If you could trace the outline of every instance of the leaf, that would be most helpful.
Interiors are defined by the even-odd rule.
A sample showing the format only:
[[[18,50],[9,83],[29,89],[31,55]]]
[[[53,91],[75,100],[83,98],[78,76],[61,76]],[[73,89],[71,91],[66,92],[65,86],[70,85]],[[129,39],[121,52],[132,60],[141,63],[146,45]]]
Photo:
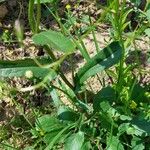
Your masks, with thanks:
[[[133,87],[132,95],[131,93],[131,99],[138,103],[144,101],[144,99],[146,99],[145,93],[145,89],[138,83],[134,85],[136,86]]]
[[[150,22],[150,10],[149,8],[146,12],[146,16],[149,22]]]
[[[129,121],[133,119],[129,116],[124,115],[120,115],[120,118],[122,121],[129,120]]]
[[[53,3],[57,0],[40,0],[40,3],[44,3],[42,4],[47,3]],[[39,0],[35,0],[34,4],[37,4],[37,1]]]
[[[147,36],[150,37],[150,28],[146,28],[148,29],[144,29],[146,30],[144,31]]]
[[[43,45],[47,45],[54,49],[55,50],[56,50],[67,53],[73,52],[75,49],[75,47],[73,43],[69,38],[65,37],[62,33],[50,30],[46,31],[40,33],[33,36],[33,38],[32,38],[35,44],[43,46]]]
[[[124,148],[120,141],[119,141],[118,137],[114,136],[110,137],[107,139],[107,146],[106,150],[124,150]]]
[[[54,138],[61,130],[59,129],[51,132],[46,133],[44,137],[44,142],[47,144],[49,144]],[[58,138],[58,140],[59,140],[59,139]],[[56,140],[56,142],[57,142],[57,141]]]
[[[69,125],[64,128],[51,140],[49,144],[45,149],[46,150],[51,150],[51,148],[52,150],[54,143],[55,145],[58,140],[59,139],[63,136],[67,136],[63,134],[65,133],[63,132],[65,132],[71,128],[75,126],[72,124],[70,125]]]
[[[22,150],[35,150],[34,147],[30,146],[27,146],[27,147]]]
[[[112,43],[102,50],[88,62],[79,70],[75,77],[75,82],[77,86],[77,87],[81,87],[79,86],[82,85],[84,81],[85,81],[90,77],[96,74],[101,71],[110,67],[117,63],[120,59],[122,54],[122,49],[119,43],[120,42],[112,42]]]
[[[42,78],[49,74],[49,75],[52,79],[55,78],[56,74],[54,70],[52,69],[41,67],[38,66],[33,59],[26,59],[22,60],[18,60],[12,61],[0,60],[0,77],[20,77],[25,76],[26,72],[28,71],[32,72],[33,76],[33,77],[37,77]],[[49,63],[49,61],[51,60],[47,59],[41,58],[43,59],[37,59],[38,62],[42,65]]]
[[[32,66],[38,66],[34,59],[28,58],[24,59],[11,61],[5,60],[0,60],[0,68],[5,68],[5,67],[9,68],[16,67],[22,67],[23,65],[27,67]],[[48,57],[42,57],[40,58],[36,58],[37,62],[41,65],[43,65],[48,64],[52,62],[50,58]]]
[[[131,122],[131,123],[134,127],[136,130],[137,135],[139,132],[143,134],[145,134],[145,133],[149,135],[150,135],[150,122],[148,122],[148,121],[144,119],[134,118]]]
[[[109,87],[102,88],[101,91],[100,91],[95,95],[93,99],[94,99],[93,106],[94,111],[99,111],[100,109],[100,104],[102,101],[106,101],[113,102],[113,101],[115,97],[115,91],[112,87],[108,86]]]
[[[61,123],[60,122],[57,118],[56,118],[49,115],[43,115],[43,116],[37,119],[36,122],[36,126],[37,130],[41,130],[45,132],[51,132],[62,128],[65,126]]]
[[[61,106],[60,108],[59,106],[58,112],[58,116],[59,120],[66,121],[76,121],[78,119],[79,115],[79,114],[76,113],[72,110],[66,106]]]
[[[143,0],[131,0],[132,3],[134,3],[134,5],[138,7],[142,1]]]
[[[119,126],[118,131],[119,131],[117,135],[119,136],[125,133],[127,133],[125,132],[129,129],[127,128],[130,128],[130,123],[123,123]]]
[[[52,99],[55,106],[56,107],[58,108],[62,103],[59,97],[58,91],[55,90],[57,89],[55,89],[51,87],[52,88],[47,89],[50,90],[50,94]]]
[[[145,147],[142,140],[139,138],[134,136],[131,142],[132,150],[144,150],[145,148]]]
[[[103,112],[104,113],[99,114],[99,119],[101,122],[101,127],[107,130],[108,131],[112,130],[111,129],[112,121],[113,123],[112,117],[110,118],[107,113]]]
[[[88,140],[88,142],[84,142],[83,147],[82,145],[81,150],[91,150],[92,148],[91,144]]]
[[[71,135],[66,141],[65,146],[65,150],[81,150],[81,148],[84,142],[84,133],[80,131],[79,132]]]

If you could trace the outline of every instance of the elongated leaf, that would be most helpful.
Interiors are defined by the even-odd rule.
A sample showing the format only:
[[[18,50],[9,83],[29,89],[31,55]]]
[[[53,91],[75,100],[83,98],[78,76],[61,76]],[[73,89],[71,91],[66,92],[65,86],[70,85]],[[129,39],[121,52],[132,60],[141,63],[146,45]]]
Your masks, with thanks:
[[[4,68],[8,67],[6,68],[18,67],[22,67],[24,63],[24,66],[28,66],[26,67],[33,66],[38,66],[34,59],[26,58],[27,59],[23,59],[14,61],[0,60],[0,68]],[[50,58],[48,57],[40,57],[42,58],[37,58],[37,60],[40,65],[44,65],[52,62]]]
[[[84,142],[84,133],[80,131],[79,132],[72,135],[67,139],[65,146],[65,150],[81,150],[81,148]]]
[[[70,124],[72,125],[69,125],[64,128],[56,135],[45,149],[46,150],[51,150],[53,147],[55,143],[56,145],[57,140],[63,136],[66,136],[62,134],[64,134],[64,132],[65,132],[71,128],[71,127],[75,125]]]
[[[62,33],[50,30],[46,31],[40,33],[33,36],[33,42],[34,40],[35,44],[40,45],[48,45],[55,50],[56,50],[67,53],[72,52],[75,50],[75,47],[73,43],[69,38],[65,37]]]
[[[137,131],[135,132],[140,131],[138,132],[143,132],[142,135],[145,131],[145,135],[146,134],[150,135],[150,122],[146,121],[148,120],[137,118],[133,118],[131,121],[132,126],[134,126],[134,127]]]
[[[49,115],[43,115],[43,116],[37,119],[36,122],[36,126],[37,130],[40,129],[41,129],[45,132],[51,132],[57,130],[58,130],[64,127],[62,123],[56,118]]]
[[[56,1],[57,0],[40,0],[40,3],[52,3]],[[35,2],[33,3],[37,4],[37,0],[35,0]]]
[[[88,62],[82,67],[76,75],[75,79],[78,87],[78,85],[82,85],[84,81],[86,81],[89,77],[94,75],[99,72],[112,66],[117,63],[120,59],[122,54],[122,49],[119,43],[120,42],[112,42],[112,43],[102,50]]]
[[[47,145],[56,137],[54,136],[58,136],[56,135],[62,130],[60,129],[56,130],[52,131],[54,132],[49,132],[45,134],[44,139],[44,141]],[[55,142],[58,143],[60,139],[58,138],[59,139]],[[62,137],[62,136],[61,135],[61,137]]]
[[[33,59],[23,59],[25,60],[8,61],[0,60],[0,77],[20,77],[25,76],[26,72],[29,71],[32,73],[33,77],[38,77],[42,78],[49,74],[51,78],[54,78],[56,75],[55,71],[51,69],[47,68],[39,67],[38,64],[37,65]],[[41,59],[36,60],[42,65],[47,64],[51,61],[47,58],[45,59],[43,58]]]

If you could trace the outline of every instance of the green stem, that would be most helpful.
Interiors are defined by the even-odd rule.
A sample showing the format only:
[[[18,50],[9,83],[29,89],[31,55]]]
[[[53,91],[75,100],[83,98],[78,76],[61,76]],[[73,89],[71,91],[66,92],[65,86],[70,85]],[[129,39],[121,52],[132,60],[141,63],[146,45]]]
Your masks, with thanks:
[[[74,88],[74,86],[69,82],[64,74],[60,69],[59,72],[60,76],[67,85],[73,90]]]
[[[124,8],[124,3],[123,5],[120,12],[119,11],[119,0],[116,0],[115,6],[115,10],[114,19],[115,24],[116,36],[117,34],[116,39],[120,41],[120,44],[122,48],[122,57],[120,61],[119,68],[118,78],[117,83],[118,92],[120,93],[122,89],[123,83],[122,85],[123,81],[123,74],[124,76],[123,72],[123,68],[125,55],[125,50],[124,43],[122,35],[122,29],[121,24],[122,26],[121,21],[122,23],[121,16],[123,15],[121,15]]]
[[[41,5],[40,0],[37,0],[37,11],[36,22],[36,26],[35,33],[38,33],[39,32],[39,28],[41,16]]]
[[[88,53],[85,45],[82,39],[81,39],[79,34],[72,20],[71,16],[70,12],[71,13],[68,9],[68,13],[67,13],[69,21],[70,21],[75,30],[75,34],[77,35],[78,40],[80,44],[77,45],[79,49],[82,54],[82,55],[88,63],[89,59],[90,61],[90,57]],[[81,47],[80,45],[81,43]]]
[[[28,16],[29,24],[33,33],[35,33],[35,27],[36,23],[35,25],[34,11],[34,1],[36,0],[29,0],[28,14]]]
[[[92,29],[92,34],[95,45],[96,50],[97,54],[99,52],[99,48],[96,36],[94,30],[95,27],[93,26],[92,21],[90,15],[89,17],[90,25],[93,30]]]
[[[56,58],[52,51],[48,46],[44,46],[44,48],[49,56],[50,56],[53,61],[56,61]]]
[[[60,69],[59,67],[58,71],[60,76],[68,86],[72,89],[74,88],[72,84],[68,81],[64,74]],[[45,46],[45,48],[47,52],[53,60],[54,61],[56,61],[56,58],[53,52],[51,51],[53,50],[49,50],[51,49],[47,46]],[[64,57],[68,57],[66,56],[68,55],[64,56]],[[62,60],[64,60],[63,58]],[[56,69],[57,69],[57,68],[56,67]]]

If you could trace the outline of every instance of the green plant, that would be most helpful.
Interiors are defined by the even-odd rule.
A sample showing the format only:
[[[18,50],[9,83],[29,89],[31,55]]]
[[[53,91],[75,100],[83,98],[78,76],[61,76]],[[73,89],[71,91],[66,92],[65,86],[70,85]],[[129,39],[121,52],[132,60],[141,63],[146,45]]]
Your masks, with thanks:
[[[137,35],[130,41],[130,37],[126,37],[124,31],[129,22],[126,22],[126,16],[132,11],[125,9],[125,0],[120,7],[119,0],[110,1],[102,16],[97,20],[100,22],[93,23],[90,17],[88,22],[89,27],[84,35],[82,35],[76,31],[74,36],[69,32],[61,21],[57,9],[53,12],[49,9],[50,12],[61,28],[62,32],[52,30],[40,31],[39,24],[40,16],[40,12],[36,14],[38,15],[34,21],[34,0],[29,0],[29,23],[34,34],[32,39],[37,46],[42,46],[47,53],[48,56],[39,58],[18,60],[12,61],[0,60],[0,77],[6,78],[7,77],[22,77],[32,80],[30,81],[37,80],[35,85],[24,88],[16,89],[22,92],[31,91],[43,86],[50,94],[57,112],[51,115],[46,114],[39,117],[35,113],[36,118],[35,125],[31,125],[31,133],[34,140],[33,144],[25,149],[43,149],[47,150],[52,149],[62,149],[62,147],[68,150],[80,150],[101,149],[114,150],[135,149],[139,146],[141,150],[147,148],[147,144],[149,141],[150,130],[149,123],[149,112],[147,107],[145,106],[149,101],[148,89],[140,85],[132,70],[137,66],[139,66],[138,61],[134,64],[128,66],[125,64],[126,54],[126,50],[140,33],[141,28],[133,32],[133,36],[138,31]],[[102,50],[100,50],[95,33],[96,24],[102,22],[107,13],[111,19],[113,33],[111,39]],[[72,70],[72,81],[68,80],[61,68],[63,62],[70,59],[77,49],[81,52],[80,53],[85,61],[85,64],[78,71],[74,72],[74,64],[70,63]],[[105,72],[113,84],[102,87],[96,94],[87,88],[87,81],[92,77],[97,75],[101,72]],[[92,32],[93,37],[96,50],[96,54],[93,58],[89,55],[86,47],[83,41],[83,37],[87,35],[88,32]],[[75,29],[75,25],[72,19],[71,10],[67,9],[66,14],[71,26]],[[40,11],[40,5],[42,3],[49,2],[47,1],[37,0],[37,11]],[[58,59],[55,55],[55,51],[59,51],[61,55]],[[63,98],[67,99],[67,105]],[[101,79],[97,80],[101,83]],[[31,123],[27,120],[29,124]]]

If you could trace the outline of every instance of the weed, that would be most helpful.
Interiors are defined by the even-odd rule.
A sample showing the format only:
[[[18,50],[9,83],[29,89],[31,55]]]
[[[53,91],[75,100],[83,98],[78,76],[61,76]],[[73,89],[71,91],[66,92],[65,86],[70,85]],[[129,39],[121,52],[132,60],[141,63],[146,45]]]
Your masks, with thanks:
[[[41,89],[45,88],[53,101],[53,105],[55,108],[51,114],[37,112],[37,109],[32,109],[31,111],[35,119],[33,122],[21,109],[22,106],[15,102],[15,106],[18,108],[21,115],[15,116],[9,124],[27,131],[29,135],[25,135],[24,139],[32,135],[25,149],[43,149],[47,150],[54,149],[79,150],[102,149],[114,150],[135,149],[140,147],[141,150],[148,148],[147,144],[149,141],[150,130],[149,117],[149,87],[140,85],[138,78],[142,69],[136,54],[136,61],[132,64],[127,64],[125,60],[130,49],[137,50],[135,43],[138,37],[143,35],[147,26],[138,26],[128,35],[125,28],[130,25],[130,21],[126,20],[127,16],[133,11],[126,8],[126,1],[110,0],[107,5],[100,5],[103,9],[101,16],[94,22],[90,16],[87,17],[86,28],[85,32],[81,32],[75,27],[79,20],[74,17],[70,5],[66,6],[65,18],[63,19],[59,16],[58,9],[58,1],[30,0],[29,2],[28,17],[30,26],[33,33],[32,39],[35,45],[40,46],[46,51],[47,55],[39,58],[30,58],[12,61],[0,60],[0,76],[4,78],[23,77],[29,80],[34,85],[18,88],[16,86],[16,90],[22,92],[29,92],[37,90],[42,91]],[[60,27],[57,31],[51,29],[42,31],[40,28],[41,10],[41,5],[43,2]],[[110,39],[103,48],[99,46],[95,31],[98,25],[104,22],[106,16],[109,18],[111,27]],[[71,60],[78,49],[85,62],[83,66],[78,69],[74,70],[74,63],[70,61],[72,79],[70,80],[61,69],[62,63],[66,60]],[[91,33],[94,42],[96,54],[92,57],[89,53],[83,39]],[[97,81],[103,86],[95,93],[88,89],[88,81],[94,76],[98,77]],[[0,145],[3,148],[8,147],[18,149],[17,144],[9,145],[4,131],[0,137],[5,140]],[[109,77],[111,84],[103,80],[98,74],[102,72]],[[54,7],[53,11],[45,4],[48,2],[52,3]],[[73,35],[67,27],[74,29]],[[60,57],[56,57],[56,51],[60,53]],[[37,10],[36,17],[34,7]],[[147,29],[145,32],[149,35]],[[136,68],[136,74],[133,72]],[[14,136],[18,134],[13,133]]]

